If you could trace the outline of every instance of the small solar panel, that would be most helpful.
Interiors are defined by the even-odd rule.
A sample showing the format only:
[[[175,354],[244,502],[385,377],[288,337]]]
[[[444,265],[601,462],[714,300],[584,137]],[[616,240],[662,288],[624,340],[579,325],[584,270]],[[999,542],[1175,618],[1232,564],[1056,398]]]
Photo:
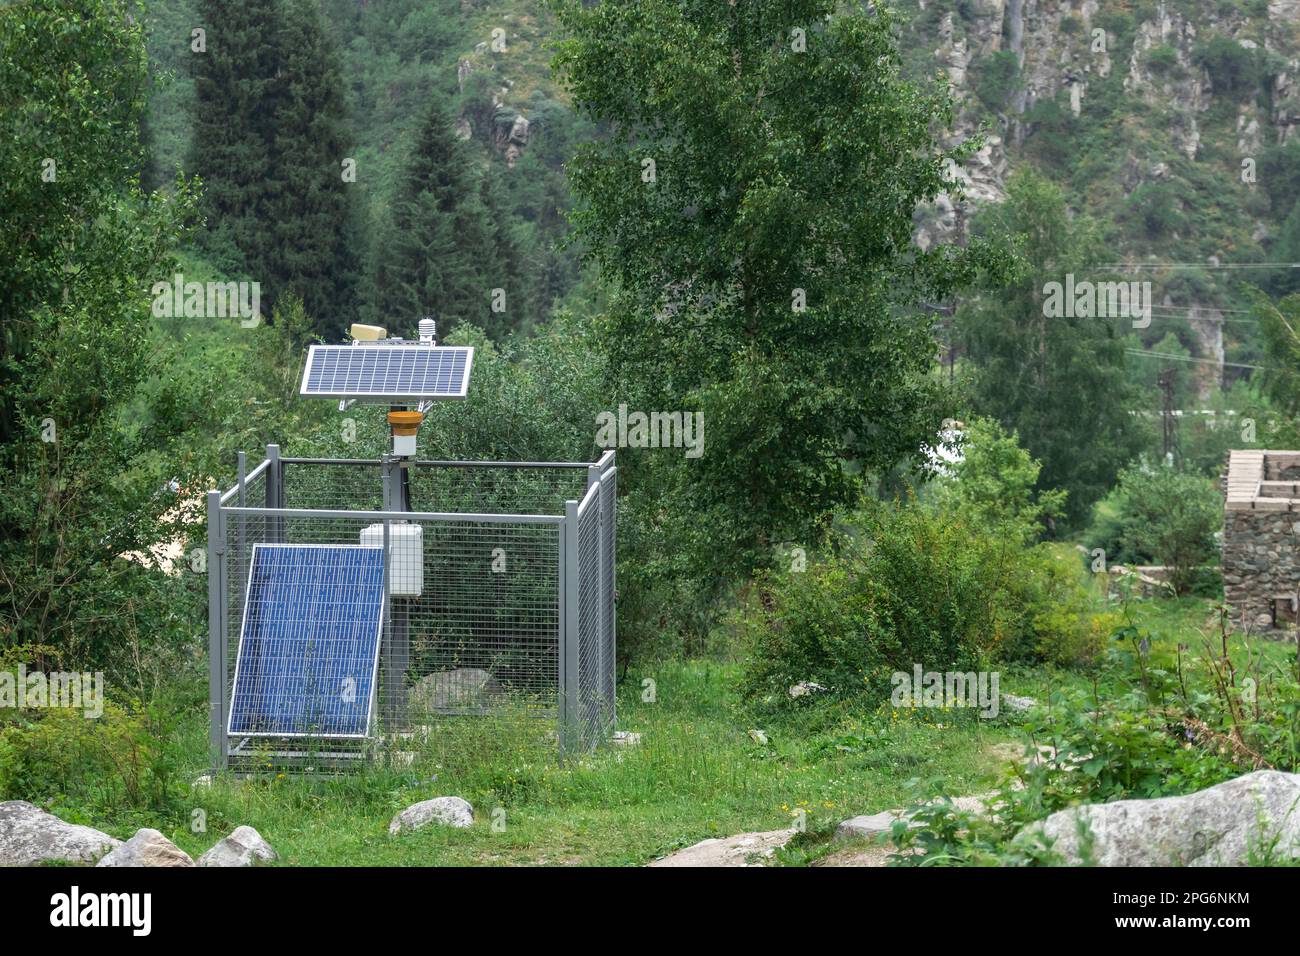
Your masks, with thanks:
[[[301,545],[255,544],[253,550],[239,644],[228,731],[231,735],[365,737],[369,732],[384,610],[384,549],[355,545]]]
[[[461,398],[466,396],[474,348],[409,344],[369,344],[365,345],[312,345],[309,350],[299,394],[310,397],[378,400],[384,402]]]

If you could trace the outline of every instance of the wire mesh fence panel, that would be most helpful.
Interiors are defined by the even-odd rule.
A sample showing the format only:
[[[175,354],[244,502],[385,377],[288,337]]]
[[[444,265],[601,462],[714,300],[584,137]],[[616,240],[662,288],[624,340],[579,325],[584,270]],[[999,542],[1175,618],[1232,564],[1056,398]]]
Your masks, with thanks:
[[[514,466],[486,463],[459,465],[418,462],[409,469],[412,510],[429,512],[563,515],[565,501],[580,499],[585,490],[586,467],[552,466]]]
[[[600,503],[600,489],[596,488],[584,501],[578,512],[577,554],[578,592],[578,700],[580,727],[580,744],[584,750],[592,749],[609,730],[602,662],[603,643],[602,574],[601,566],[602,510]]]
[[[555,715],[558,689],[559,622],[559,524],[457,521],[421,521],[423,580],[419,596],[394,600],[395,634],[405,627],[408,639],[395,648],[392,678],[384,687],[405,698],[391,702],[385,712],[399,727],[428,717],[487,713],[506,704],[523,706],[547,716]],[[394,556],[394,575],[402,578],[401,556]]]
[[[507,722],[560,715],[562,625],[568,614],[577,625],[577,679],[572,700],[581,726],[580,745],[589,750],[613,728],[613,575],[614,471],[587,490],[589,466],[420,463],[410,467],[411,512],[384,510],[383,463],[286,459],[246,480],[241,494],[222,494],[216,514],[220,530],[213,594],[213,642],[214,746],[223,741],[233,769],[330,769],[350,766],[381,749],[407,751],[412,740],[447,742],[479,736],[455,720],[490,717]],[[565,501],[583,500],[571,558],[577,583],[575,606],[566,610],[562,568],[567,548]],[[527,737],[556,741],[555,724]]]
[[[283,490],[282,507],[296,509],[327,510],[362,510],[377,511],[384,509],[382,467],[379,461],[362,463],[340,462],[301,462],[290,459],[283,464]]]
[[[603,673],[603,703],[608,708],[611,732],[613,728],[616,702],[616,620],[615,611],[616,589],[616,526],[617,468],[611,468],[601,477],[602,539],[602,567],[604,579],[601,597],[603,620],[603,643],[601,664]]]

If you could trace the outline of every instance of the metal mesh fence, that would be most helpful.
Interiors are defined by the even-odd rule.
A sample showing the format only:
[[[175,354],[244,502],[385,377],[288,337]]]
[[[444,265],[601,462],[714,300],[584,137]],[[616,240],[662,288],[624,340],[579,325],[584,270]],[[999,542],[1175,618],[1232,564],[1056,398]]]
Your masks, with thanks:
[[[408,469],[412,512],[563,515],[565,500],[579,500],[585,491],[587,479],[586,466],[562,464],[413,462]],[[381,463],[376,461],[332,461],[285,458],[283,508],[380,510],[384,507]]]
[[[616,581],[615,559],[616,551],[616,516],[617,468],[611,468],[601,476],[601,503],[602,525],[601,558],[604,581],[601,602],[604,619],[603,623],[604,629],[601,667],[604,679],[603,700],[608,709],[611,733],[613,729],[614,710],[616,695],[616,619],[615,615]]]
[[[578,605],[577,610],[580,743],[583,749],[590,749],[607,728],[604,697],[604,679],[601,671],[603,651],[601,592],[603,584],[601,562],[602,514],[600,489],[594,487],[579,507],[577,537]]]
[[[237,495],[225,494],[216,515],[220,551],[210,588],[221,610],[213,619],[213,746],[228,751],[227,765],[237,768],[332,767],[353,763],[386,740],[436,731],[443,720],[510,714],[558,718],[565,697],[582,722],[576,745],[590,749],[613,729],[613,563],[614,473],[611,467],[602,482],[585,466],[417,463],[410,471],[412,513],[384,512],[383,463],[271,460]],[[259,544],[369,546],[383,549],[386,584],[377,678],[372,688],[363,688],[372,709],[365,740],[324,739],[313,734],[241,736],[227,731],[255,546]],[[570,688],[561,667],[568,614],[576,615],[577,686]],[[584,498],[575,554],[567,555],[566,502]],[[577,568],[578,600],[566,609],[565,566]],[[281,622],[285,628],[311,630],[314,620]],[[292,665],[310,669],[310,660]]]

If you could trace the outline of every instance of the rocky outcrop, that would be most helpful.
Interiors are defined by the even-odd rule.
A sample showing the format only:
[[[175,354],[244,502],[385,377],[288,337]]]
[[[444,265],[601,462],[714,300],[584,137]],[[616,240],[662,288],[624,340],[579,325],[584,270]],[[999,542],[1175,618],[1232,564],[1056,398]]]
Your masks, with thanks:
[[[142,828],[133,836],[99,860],[97,867],[195,867],[195,861],[157,830]]]
[[[0,866],[31,866],[48,862],[93,863],[122,844],[119,840],[91,827],[67,823],[26,801],[7,801],[0,804]]]
[[[516,114],[507,130],[504,125],[499,125],[496,146],[503,151],[508,168],[512,168],[528,142],[530,130],[530,121],[521,114]]]
[[[1019,65],[1018,84],[995,119],[986,152],[965,164],[959,177],[967,193],[964,197],[943,196],[918,216],[914,235],[922,248],[962,238],[975,207],[1004,198],[1007,167],[1002,140],[1018,149],[1034,130],[1036,105],[1054,99],[1077,118],[1087,113],[1090,86],[1120,70],[1124,92],[1158,117],[1178,153],[1195,160],[1201,149],[1205,114],[1225,91],[1214,89],[1214,80],[1198,60],[1198,49],[1213,36],[1229,37],[1246,49],[1263,48],[1284,65],[1273,78],[1271,113],[1247,101],[1238,107],[1237,150],[1241,156],[1255,156],[1271,142],[1285,142],[1300,124],[1300,71],[1294,27],[1300,0],[1274,0],[1267,18],[1207,0],[1199,4],[1160,3],[1138,10],[1141,17],[1118,33],[1114,18],[1132,16],[1135,8],[1108,0],[1067,3],[1050,0],[968,0],[959,12],[917,18],[918,28],[935,32],[904,41],[931,50],[934,67],[948,79],[959,108],[953,127],[953,141],[970,137],[988,117],[973,93],[983,65],[995,54],[1011,52]],[[1124,184],[1129,191],[1141,182]]]
[[[389,834],[416,830],[431,824],[438,824],[455,828],[470,828],[473,823],[473,813],[472,806],[462,798],[453,796],[444,796],[414,804],[394,816],[389,826]]]
[[[228,836],[215,845],[200,857],[198,863],[199,867],[250,867],[265,863],[274,862],[279,856],[254,828],[247,826],[240,826]]]
[[[1145,800],[1128,800],[1079,807],[1057,812],[1025,832],[1046,838],[1069,865],[1091,861],[1103,866],[1235,866],[1255,862],[1300,859],[1300,775],[1268,770],[1261,770],[1189,795]]]

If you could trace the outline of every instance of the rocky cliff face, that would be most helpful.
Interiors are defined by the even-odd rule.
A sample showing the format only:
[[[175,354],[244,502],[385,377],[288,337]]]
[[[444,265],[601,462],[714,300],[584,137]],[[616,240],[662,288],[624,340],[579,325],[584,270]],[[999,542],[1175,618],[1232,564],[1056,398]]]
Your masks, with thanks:
[[[1204,119],[1220,94],[1201,53],[1214,37],[1230,39],[1247,51],[1260,51],[1268,57],[1267,89],[1258,91],[1272,106],[1266,109],[1253,100],[1231,103],[1232,148],[1244,157],[1271,143],[1287,142],[1300,122],[1300,46],[1297,42],[1300,0],[1279,0],[1242,4],[1199,0],[1134,3],[1117,0],[968,0],[956,3],[920,0],[908,10],[911,18],[904,45],[932,48],[930,64],[945,74],[961,106],[955,139],[971,135],[984,123],[989,127],[985,148],[958,173],[968,195],[962,203],[945,196],[919,226],[917,238],[924,247],[954,237],[969,217],[971,206],[1004,198],[1006,177],[1017,163],[1017,154],[1039,130],[1034,109],[1044,102],[1057,105],[1079,120],[1089,111],[1091,88],[1119,73],[1122,93],[1136,116],[1140,106],[1162,115],[1169,147],[1190,161],[1201,158]],[[1018,82],[1006,101],[992,108],[975,94],[981,73],[999,53],[1014,55]],[[1130,191],[1143,181],[1159,179],[1169,168],[1159,160],[1140,164],[1125,187]]]
[[[1219,262],[1266,261],[1289,208],[1280,209],[1258,178],[1263,155],[1292,140],[1300,123],[1300,0],[957,0],[914,0],[899,9],[907,21],[902,44],[908,64],[917,76],[941,74],[950,84],[959,108],[952,143],[984,131],[984,148],[953,175],[961,187],[917,214],[916,241],[925,249],[939,242],[962,241],[978,207],[1005,198],[1008,179],[1019,166],[1029,163],[1065,190],[1070,206],[1099,220],[1117,261],[1203,263],[1203,272],[1142,273],[1154,281],[1156,308],[1180,320],[1184,342],[1195,357],[1212,361],[1188,369],[1202,398],[1221,380],[1227,344],[1221,307],[1232,298],[1231,280],[1211,266]]]

